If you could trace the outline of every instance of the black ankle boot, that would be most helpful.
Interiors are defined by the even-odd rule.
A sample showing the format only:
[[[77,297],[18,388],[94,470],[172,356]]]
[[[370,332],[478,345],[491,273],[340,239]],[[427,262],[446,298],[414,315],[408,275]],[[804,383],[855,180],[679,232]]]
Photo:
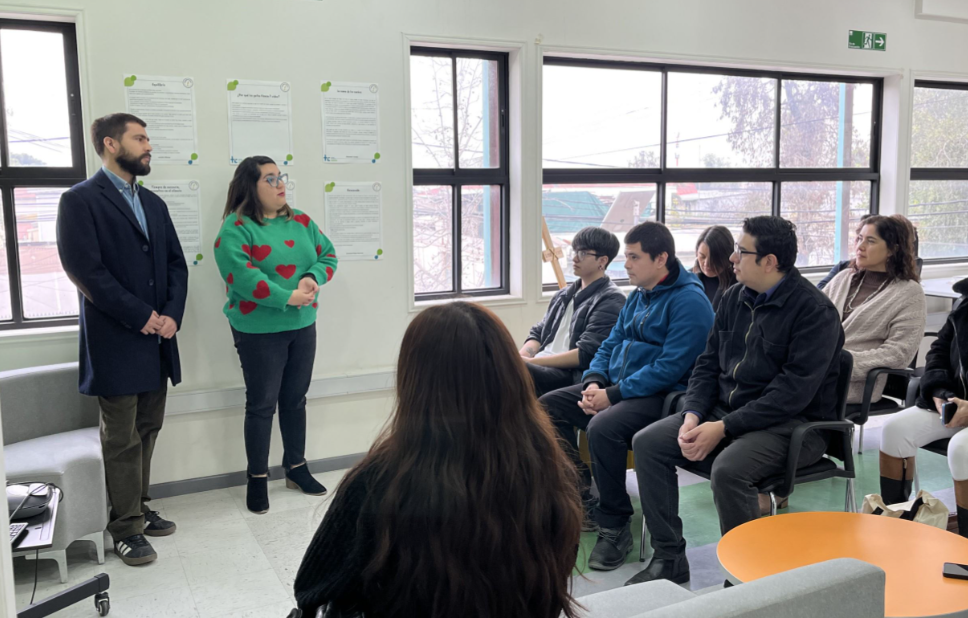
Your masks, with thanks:
[[[310,473],[306,464],[293,468],[286,468],[286,487],[290,489],[299,489],[305,494],[310,495],[321,496],[327,494],[327,489],[314,478]]]
[[[968,508],[958,506],[957,509],[958,532],[962,537],[968,538]]]
[[[255,477],[247,475],[248,480],[247,484],[246,499],[246,503],[247,509],[254,513],[263,514],[269,510],[269,503],[267,485],[268,477]]]
[[[890,479],[882,476],[880,479],[880,492],[884,503],[888,505],[906,502],[910,499],[913,481],[911,480],[900,480]]]

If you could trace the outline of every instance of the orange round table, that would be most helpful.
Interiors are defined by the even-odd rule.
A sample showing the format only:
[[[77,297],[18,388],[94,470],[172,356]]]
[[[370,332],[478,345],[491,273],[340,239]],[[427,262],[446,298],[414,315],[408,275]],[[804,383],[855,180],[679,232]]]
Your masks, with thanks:
[[[968,564],[968,538],[923,524],[880,516],[839,512],[808,512],[761,518],[734,528],[723,537],[717,548],[718,558],[724,569],[739,582],[749,581],[808,565],[839,558],[855,558],[879,567],[886,572],[885,610],[888,617],[938,616],[968,610],[968,581],[942,577],[944,562]]]

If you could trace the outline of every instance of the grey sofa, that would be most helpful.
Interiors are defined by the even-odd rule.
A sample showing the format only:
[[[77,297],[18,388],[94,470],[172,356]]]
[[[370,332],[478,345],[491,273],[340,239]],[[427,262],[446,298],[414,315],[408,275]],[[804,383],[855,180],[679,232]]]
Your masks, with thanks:
[[[62,584],[67,581],[66,547],[77,540],[93,541],[99,565],[104,562],[104,532],[108,520],[105,477],[99,434],[99,407],[96,399],[78,394],[78,363],[66,364],[0,372],[0,417],[2,421],[7,482],[29,481],[52,482],[64,491],[64,498],[59,507],[53,547],[40,553],[40,558],[57,560]],[[31,551],[27,558],[35,557]]]
[[[849,616],[853,618],[884,618],[885,573],[879,568],[855,559],[837,559],[796,569],[729,588],[697,595],[667,580],[656,581],[610,590],[577,599],[586,609],[583,615],[592,618],[719,618],[736,617],[759,618],[814,618],[828,616]]]

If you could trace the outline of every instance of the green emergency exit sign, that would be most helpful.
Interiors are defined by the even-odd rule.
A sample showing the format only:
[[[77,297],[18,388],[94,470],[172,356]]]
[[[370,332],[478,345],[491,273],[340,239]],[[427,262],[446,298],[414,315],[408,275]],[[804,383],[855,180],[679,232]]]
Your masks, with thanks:
[[[874,32],[854,30],[849,30],[848,43],[849,49],[860,49],[882,51],[886,51],[886,34]]]

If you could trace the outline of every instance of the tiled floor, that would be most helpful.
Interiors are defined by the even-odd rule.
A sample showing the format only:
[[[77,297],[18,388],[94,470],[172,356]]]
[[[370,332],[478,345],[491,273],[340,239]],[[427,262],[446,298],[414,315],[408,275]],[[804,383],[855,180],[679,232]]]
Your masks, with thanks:
[[[92,544],[79,542],[69,550],[69,583],[60,585],[55,564],[47,559],[39,562],[38,600],[102,572],[110,574],[111,616],[131,618],[284,618],[293,607],[292,584],[304,551],[330,500],[305,496],[286,488],[281,480],[269,482],[271,510],[265,515],[253,515],[244,506],[244,486],[154,501],[152,506],[179,525],[173,536],[150,539],[160,556],[156,562],[140,567],[127,567],[108,549],[104,566],[96,563]],[[680,509],[687,541],[692,580],[685,586],[695,591],[722,584],[725,576],[715,556],[715,545],[720,537],[718,520],[707,483],[691,474],[680,473]],[[626,564],[609,574],[587,570],[585,565],[596,539],[594,534],[583,534],[573,591],[577,597],[617,587],[645,566],[637,560],[641,524],[634,476],[630,473],[627,484],[638,514],[631,520],[635,547]],[[844,509],[845,483],[841,479],[803,485],[792,494],[789,512]],[[858,471],[857,498],[878,491],[878,448],[882,419],[874,418],[866,429],[864,455],[855,459]],[[954,508],[950,474],[944,458],[922,451],[917,458],[921,485]],[[30,599],[35,564],[22,557],[15,559],[17,608],[23,608]],[[55,614],[58,618],[97,616],[91,600]],[[345,470],[316,475],[330,490],[335,489]]]

